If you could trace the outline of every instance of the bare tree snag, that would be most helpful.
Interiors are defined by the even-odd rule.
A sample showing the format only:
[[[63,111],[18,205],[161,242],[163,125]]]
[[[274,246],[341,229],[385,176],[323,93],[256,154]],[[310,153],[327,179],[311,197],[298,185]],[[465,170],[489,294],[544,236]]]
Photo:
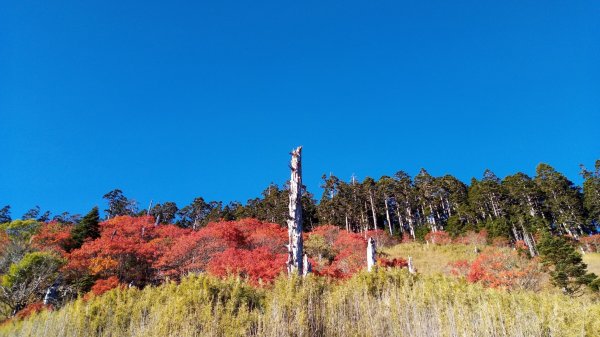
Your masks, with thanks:
[[[302,276],[303,270],[303,241],[302,234],[303,230],[302,225],[302,207],[301,203],[302,189],[301,151],[301,146],[292,151],[292,155],[290,167],[291,171],[291,176],[289,190],[289,216],[287,221],[288,227],[288,253],[287,270],[289,275],[296,273]]]
[[[413,265],[412,261],[412,257],[410,255],[408,258],[408,269],[409,273],[414,274],[416,274],[416,271]]]
[[[377,216],[376,212],[374,199],[373,192],[371,189],[369,189],[369,193],[371,208],[373,219],[374,230],[378,230],[377,220]]]
[[[304,254],[303,257],[303,276],[307,276],[308,274],[312,272],[312,266],[308,258],[307,254]]]
[[[389,209],[388,204],[388,199],[387,195],[384,195],[385,207],[386,212],[386,216],[388,224],[390,235],[393,235],[392,223]]]
[[[376,263],[376,258],[375,241],[371,236],[368,240],[367,253],[367,268],[369,272],[371,272]]]

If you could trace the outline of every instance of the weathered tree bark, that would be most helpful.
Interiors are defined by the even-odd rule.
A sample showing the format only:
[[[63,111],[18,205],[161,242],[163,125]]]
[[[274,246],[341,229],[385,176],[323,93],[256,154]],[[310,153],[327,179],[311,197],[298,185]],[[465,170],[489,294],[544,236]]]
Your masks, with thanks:
[[[412,261],[412,257],[410,255],[408,258],[408,269],[409,273],[414,274],[416,273],[416,271],[413,265]]]
[[[377,217],[375,205],[374,200],[373,190],[369,190],[369,194],[371,209],[371,211],[373,219],[374,230],[378,230]]]
[[[289,217],[287,221],[288,227],[288,253],[287,270],[289,275],[296,274],[302,275],[303,271],[303,264],[302,211],[301,199],[302,189],[301,151],[301,146],[291,152],[292,156],[290,168],[291,170],[291,175],[289,191]]]
[[[303,257],[303,273],[302,271],[303,276],[307,276],[308,274],[312,272],[312,266],[308,258],[307,254],[304,254]]]
[[[393,231],[391,219],[388,203],[388,199],[387,195],[384,194],[384,200],[385,204],[386,216],[388,224],[390,235],[393,235]]]
[[[369,272],[371,272],[376,263],[376,258],[375,241],[371,236],[368,240],[367,253],[367,268]]]

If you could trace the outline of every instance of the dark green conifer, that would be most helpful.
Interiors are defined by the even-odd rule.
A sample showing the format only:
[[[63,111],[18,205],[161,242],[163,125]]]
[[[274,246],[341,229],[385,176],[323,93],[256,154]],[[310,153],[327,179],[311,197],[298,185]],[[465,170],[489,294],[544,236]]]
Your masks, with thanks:
[[[99,211],[97,205],[85,216],[82,219],[79,224],[75,225],[71,233],[74,243],[74,248],[79,248],[83,244],[86,239],[95,239],[100,237],[99,220]]]
[[[542,264],[548,269],[554,285],[560,288],[567,294],[572,295],[577,293],[582,285],[590,285],[593,289],[596,284],[595,280],[597,279],[596,275],[592,273],[587,273],[587,265],[583,262],[582,257],[568,241],[563,236],[555,236],[545,232],[538,246]]]

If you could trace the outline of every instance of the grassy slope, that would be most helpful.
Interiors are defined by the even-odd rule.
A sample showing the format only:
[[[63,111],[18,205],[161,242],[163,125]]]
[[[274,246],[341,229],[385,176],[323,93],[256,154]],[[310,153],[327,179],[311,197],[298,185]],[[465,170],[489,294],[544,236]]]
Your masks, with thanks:
[[[589,298],[569,298],[562,295],[544,292],[509,292],[483,288],[438,275],[422,275],[414,277],[403,270],[379,270],[378,272],[358,274],[348,281],[333,283],[321,278],[310,277],[304,281],[282,277],[270,289],[257,289],[233,279],[223,281],[207,276],[190,276],[178,285],[171,283],[141,290],[133,289],[115,290],[87,301],[78,300],[55,312],[42,312],[23,321],[6,324],[0,327],[0,335],[5,336],[287,336],[544,336],[600,336],[600,304],[593,304]]]
[[[383,271],[373,274],[360,274],[347,281],[337,284],[316,277],[303,282],[282,278],[270,289],[257,289],[237,280],[222,281],[209,276],[191,276],[178,285],[172,283],[157,287],[113,291],[86,302],[79,300],[55,312],[43,312],[22,322],[10,323],[0,327],[0,336],[244,336],[249,335],[272,336],[296,335],[317,336],[600,336],[600,304],[594,303],[587,297],[571,299],[552,290],[535,293],[523,291],[508,292],[486,289],[442,276],[447,270],[447,263],[461,259],[473,260],[476,255],[473,246],[459,245],[438,246],[415,244],[402,244],[385,250],[390,257],[411,256],[420,273],[416,278],[403,271]],[[586,254],[584,258],[590,270],[598,273],[600,268],[600,254]]]
[[[588,266],[588,271],[595,273],[595,274],[600,276],[600,253],[588,253],[583,256],[583,260]]]
[[[446,273],[448,270],[448,263],[462,259],[471,261],[476,258],[475,246],[457,244],[445,245],[431,245],[416,243],[409,243],[407,244],[400,244],[384,250],[384,254],[388,254],[390,258],[395,258],[399,257],[406,258],[410,255],[413,259],[413,263],[419,272],[425,274]]]
[[[475,246],[458,244],[442,245],[431,245],[416,243],[400,244],[390,248],[385,249],[382,253],[388,254],[390,258],[401,257],[406,258],[409,256],[413,256],[413,262],[418,271],[425,274],[432,274],[441,273],[446,274],[449,272],[448,263],[459,260],[467,260],[471,261],[475,259],[477,255],[475,252]],[[600,253],[588,253],[583,256],[583,261],[588,265],[588,271],[600,276]],[[544,287],[549,289],[548,279],[546,278]],[[484,250],[486,246],[480,246],[476,248]]]

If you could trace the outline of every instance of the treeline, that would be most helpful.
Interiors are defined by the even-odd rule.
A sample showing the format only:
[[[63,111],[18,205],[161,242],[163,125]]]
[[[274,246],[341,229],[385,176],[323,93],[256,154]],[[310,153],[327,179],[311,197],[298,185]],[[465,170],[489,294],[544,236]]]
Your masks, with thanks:
[[[534,239],[532,234],[540,230],[562,235],[568,235],[576,239],[583,235],[597,232],[600,221],[600,159],[591,171],[582,166],[581,173],[584,179],[583,188],[577,186],[565,176],[546,163],[538,165],[535,176],[531,177],[521,172],[500,179],[491,170],[486,170],[481,179],[472,179],[468,185],[451,175],[433,177],[424,168],[413,178],[401,170],[392,176],[383,176],[377,180],[368,177],[360,181],[354,178],[347,182],[333,175],[324,175],[322,185],[323,193],[319,201],[306,189],[303,194],[303,212],[305,228],[309,230],[320,224],[331,224],[353,232],[382,229],[394,235],[406,235],[414,239],[423,239],[427,233],[443,230],[455,236],[470,231],[486,230],[491,237],[505,237],[515,241],[522,240],[529,244]],[[106,219],[121,215],[151,215],[158,224],[172,223],[184,228],[198,229],[213,221],[252,218],[285,225],[288,215],[288,187],[271,184],[258,197],[247,201],[245,205],[238,202],[207,201],[201,197],[197,197],[188,205],[181,207],[170,201],[152,204],[148,208],[140,209],[135,201],[126,197],[121,190],[116,189],[104,195],[109,207],[105,211]],[[81,217],[66,212],[51,218],[50,212],[42,212],[37,206],[23,215],[21,219],[52,220],[65,223],[78,223]],[[10,207],[6,206],[0,210],[0,223],[10,221]]]

